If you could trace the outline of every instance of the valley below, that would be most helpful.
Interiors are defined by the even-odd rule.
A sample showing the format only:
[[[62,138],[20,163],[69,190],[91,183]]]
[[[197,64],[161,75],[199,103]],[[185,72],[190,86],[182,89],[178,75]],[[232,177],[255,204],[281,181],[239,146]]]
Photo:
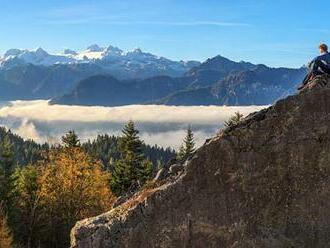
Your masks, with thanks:
[[[116,107],[86,106],[50,105],[47,100],[22,101],[0,102],[0,126],[4,126],[26,139],[32,139],[38,143],[42,143],[46,142],[54,144],[60,143],[60,136],[70,130],[75,130],[82,141],[93,139],[99,134],[107,133],[112,135],[119,135],[124,124],[131,120],[135,122],[140,131],[141,137],[147,144],[170,147],[177,149],[181,143],[187,129],[190,125],[195,135],[196,146],[202,145],[208,137],[212,137],[235,112],[241,112],[244,116],[259,110],[267,106],[176,106],[154,105],[131,105]]]

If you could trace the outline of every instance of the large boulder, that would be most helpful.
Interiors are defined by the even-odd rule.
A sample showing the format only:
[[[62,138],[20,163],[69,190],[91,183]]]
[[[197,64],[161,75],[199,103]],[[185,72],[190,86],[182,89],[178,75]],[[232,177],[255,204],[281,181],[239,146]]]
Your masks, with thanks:
[[[180,175],[174,180],[166,181],[162,184],[145,189],[123,204],[105,214],[78,222],[72,231],[72,248],[126,247],[233,247],[329,247],[330,240],[330,90],[328,81],[324,87],[313,87],[309,90],[282,100],[269,108],[250,115],[238,125],[225,130],[202,146],[188,162]]]

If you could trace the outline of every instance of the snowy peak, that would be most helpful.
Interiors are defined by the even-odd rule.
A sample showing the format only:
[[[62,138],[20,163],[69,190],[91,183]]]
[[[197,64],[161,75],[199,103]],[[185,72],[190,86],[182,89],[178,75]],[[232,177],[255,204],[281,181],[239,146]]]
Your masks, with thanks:
[[[106,53],[108,54],[112,54],[121,55],[123,52],[123,50],[122,50],[117,47],[111,46],[111,45],[106,49]]]
[[[176,61],[171,60],[142,51],[139,47],[131,51],[124,51],[117,47],[111,45],[107,47],[104,47],[94,44],[81,51],[76,51],[69,49],[65,49],[61,54],[55,54],[49,53],[43,49],[39,48],[32,50],[11,49],[6,52],[2,58],[0,56],[0,67],[12,67],[26,63],[29,64],[49,66],[57,64],[68,64],[91,63],[95,64],[110,73],[115,75],[119,74],[119,77],[127,77],[133,78],[159,75],[180,76],[192,68],[192,62]],[[200,62],[193,62],[194,66],[195,64]]]
[[[134,50],[125,52],[119,48],[111,45],[107,47],[102,47],[96,44],[87,47],[87,49],[79,52],[70,49],[66,49],[60,54],[51,54],[46,51],[40,47],[34,50],[11,49],[6,52],[1,60],[19,59],[27,63],[48,65],[52,64],[61,63],[68,63],[91,62],[95,62],[95,60],[104,60],[106,61],[110,58],[114,58],[122,60],[133,60],[137,57],[141,63],[141,59],[152,60],[166,61],[186,65],[188,61],[172,61],[165,58],[154,55],[150,53],[143,52],[141,48],[135,48]]]
[[[137,54],[142,54],[143,53],[141,49],[140,48],[136,48],[131,52]]]
[[[49,55],[45,50],[40,47],[35,50],[35,55],[38,57],[45,57]]]
[[[66,55],[71,55],[75,56],[79,54],[75,51],[70,49],[64,49],[63,54]]]
[[[17,56],[23,52],[23,50],[17,49],[9,49],[9,50],[5,52],[4,57],[5,58],[11,56]]]
[[[27,63],[30,64],[39,65],[43,65],[47,66],[59,63],[72,63],[76,60],[62,55],[56,55],[50,54],[40,47],[34,50],[29,50],[11,49],[7,51],[4,55],[4,56],[0,61],[0,65],[5,66],[7,65],[14,66],[17,64]]]
[[[87,46],[87,51],[94,52],[100,52],[104,51],[104,48],[103,48],[96,44],[94,44],[92,45],[88,47]]]

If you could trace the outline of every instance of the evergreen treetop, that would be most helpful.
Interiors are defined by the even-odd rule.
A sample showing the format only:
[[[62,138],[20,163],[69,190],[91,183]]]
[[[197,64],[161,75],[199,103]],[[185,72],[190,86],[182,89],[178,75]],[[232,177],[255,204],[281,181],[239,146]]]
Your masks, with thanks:
[[[195,146],[194,135],[192,130],[190,126],[189,126],[186,132],[186,135],[180,148],[178,153],[177,158],[180,162],[184,162],[187,158],[195,152]]]
[[[80,141],[77,135],[74,130],[71,130],[63,136],[62,137],[61,139],[64,146],[68,148],[77,147],[81,146],[80,145]]]
[[[3,171],[5,175],[5,176],[9,176],[13,171],[14,163],[14,159],[13,146],[8,135],[6,135],[0,145],[0,169],[1,167]]]
[[[139,132],[136,128],[133,121],[129,121],[124,127],[122,131],[123,134],[120,140],[119,150],[120,154],[120,159],[115,162],[112,174],[112,189],[115,194],[120,195],[124,194],[129,191],[134,190],[138,187],[140,187],[151,177],[152,173],[152,163],[146,159],[142,151],[142,147],[143,143],[138,136]]]

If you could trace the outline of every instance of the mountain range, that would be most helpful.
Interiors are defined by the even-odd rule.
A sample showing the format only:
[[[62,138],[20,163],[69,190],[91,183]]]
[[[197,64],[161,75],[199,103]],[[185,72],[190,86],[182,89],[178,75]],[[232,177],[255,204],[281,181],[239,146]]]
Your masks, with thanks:
[[[180,77],[159,76],[142,80],[132,80],[120,81],[110,76],[96,76],[88,78],[80,82],[75,89],[69,93],[55,98],[50,102],[54,104],[116,106],[132,104],[149,104],[182,105],[190,106],[195,105],[261,105],[270,104],[277,100],[295,92],[297,84],[299,84],[306,73],[306,68],[295,69],[283,68],[271,68],[264,65],[255,65],[245,62],[235,62],[220,56],[210,59],[198,66],[193,68]]]
[[[201,63],[197,61],[173,61],[169,59],[144,52],[141,49],[137,48],[132,51],[124,51],[117,47],[112,46],[102,47],[95,44],[90,46],[85,50],[78,52],[70,49],[66,49],[62,52],[58,54],[51,54],[40,48],[33,50],[9,49],[0,59],[0,67],[4,68],[13,67],[19,65],[23,65],[30,64],[42,66],[47,66],[75,64],[93,64],[99,67],[105,72],[119,79],[140,78],[145,78],[159,75],[180,76],[185,72],[195,66],[197,66]]]
[[[87,105],[118,106],[132,104],[199,105],[259,105],[270,104],[277,100],[294,92],[297,85],[303,78],[306,72],[305,68],[294,69],[286,68],[273,68],[242,61],[236,62],[219,55],[202,63],[195,61],[174,61],[135,49],[134,51],[126,52],[116,47],[110,46],[106,48],[97,45],[93,45],[80,52],[67,49],[60,54],[51,54],[40,48],[32,51],[15,49],[8,50],[0,59],[0,100],[35,99],[51,99],[50,104]]]

